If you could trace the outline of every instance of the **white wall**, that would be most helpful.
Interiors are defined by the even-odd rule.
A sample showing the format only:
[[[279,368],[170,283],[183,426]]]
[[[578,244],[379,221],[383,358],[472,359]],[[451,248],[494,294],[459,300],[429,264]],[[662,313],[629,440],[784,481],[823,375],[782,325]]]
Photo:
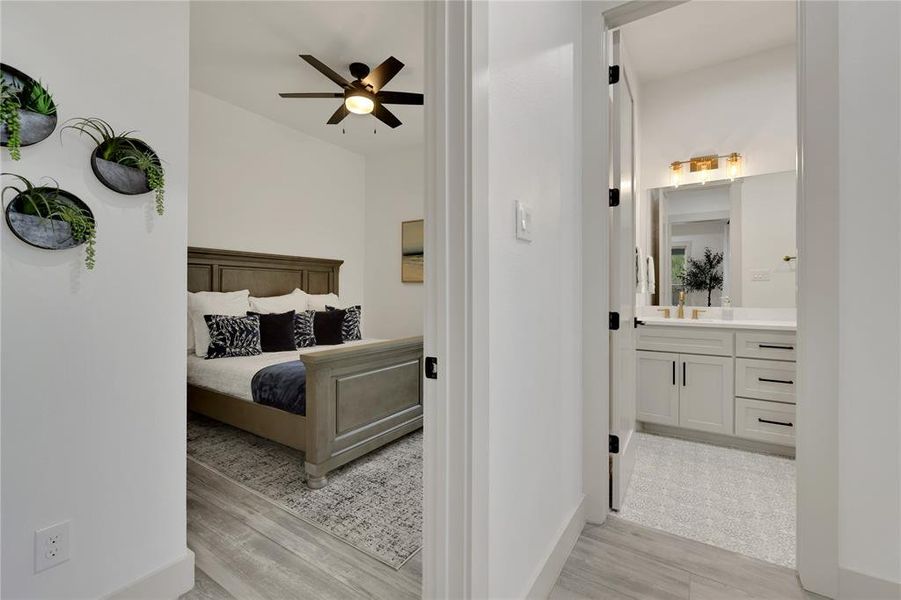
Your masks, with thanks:
[[[898,366],[901,362],[901,320],[898,307],[901,302],[901,189],[898,166],[901,162],[899,129],[901,125],[899,83],[901,79],[901,4],[875,3],[854,7],[838,3],[839,56],[839,192],[838,215],[839,253],[838,265],[839,345],[838,463],[839,487],[839,563],[843,577],[852,572],[901,584],[901,484],[899,480],[901,391]]]
[[[579,90],[575,72],[579,68],[581,4],[548,1],[491,3],[489,7],[489,273],[489,345],[491,354],[489,429],[489,595],[494,598],[523,598],[582,499],[581,306],[580,140]],[[531,244],[514,239],[514,201],[526,202],[533,210],[534,238]],[[523,27],[523,23],[541,23],[541,27]]]
[[[375,338],[392,338],[423,334],[424,287],[422,283],[401,283],[401,222],[423,218],[425,187],[425,171],[424,148],[420,147],[388,152],[375,156],[366,156],[365,235],[365,303],[363,307],[366,335]]]
[[[743,156],[742,175],[750,175],[794,170],[796,161],[795,48],[790,45],[660,80],[641,82],[641,166],[642,186],[644,190],[670,185],[668,168],[671,162],[705,154],[739,152]],[[684,165],[683,182],[688,183],[698,180]],[[721,176],[715,175],[711,179],[725,177],[725,168],[720,168]]]
[[[191,162],[188,241],[191,246],[262,252],[344,260],[340,273],[340,294],[346,302],[364,302],[365,224],[365,162],[362,156],[312,137],[198,91],[190,90],[190,122]]]
[[[115,194],[96,181],[89,164],[90,144],[68,132],[22,150],[22,161],[13,163],[3,151],[3,168],[35,180],[48,175],[89,204],[98,223],[97,268],[89,273],[83,268],[83,248],[51,253],[25,246],[2,225],[2,493],[2,596],[8,598],[94,598],[103,596],[179,559],[190,560],[185,539],[185,387],[184,339],[188,124],[188,7],[186,3],[2,2],[2,60],[44,80],[55,95],[61,119],[98,114],[119,129],[137,129],[165,160],[167,213],[161,218],[152,213],[153,196],[128,197]],[[71,561],[38,574],[33,573],[34,530],[71,519]]]
[[[764,308],[786,308],[796,306],[796,279],[795,262],[785,263],[783,256],[796,256],[796,206],[797,202],[796,173],[792,171],[744,178],[741,185],[741,204],[742,306]],[[770,281],[752,281],[753,270],[769,270]]]

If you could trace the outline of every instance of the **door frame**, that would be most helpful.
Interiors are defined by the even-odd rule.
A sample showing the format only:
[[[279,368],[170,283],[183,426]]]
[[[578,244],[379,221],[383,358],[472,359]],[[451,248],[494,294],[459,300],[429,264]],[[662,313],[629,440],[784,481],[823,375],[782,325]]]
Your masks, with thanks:
[[[834,598],[838,592],[838,343],[837,282],[834,276],[838,246],[838,10],[836,4],[798,1],[797,38],[798,173],[797,214],[798,276],[798,411],[800,423],[797,434],[798,495],[797,561],[799,578],[806,589]],[[589,522],[602,523],[607,517],[609,475],[606,442],[610,429],[608,376],[594,365],[609,364],[605,317],[608,310],[606,287],[609,257],[595,232],[608,231],[606,210],[599,210],[608,184],[605,169],[583,169],[582,183],[583,223],[583,482]],[[608,31],[678,4],[632,0],[625,2],[584,2],[582,71],[583,165],[609,165],[609,102],[606,88],[607,40]]]

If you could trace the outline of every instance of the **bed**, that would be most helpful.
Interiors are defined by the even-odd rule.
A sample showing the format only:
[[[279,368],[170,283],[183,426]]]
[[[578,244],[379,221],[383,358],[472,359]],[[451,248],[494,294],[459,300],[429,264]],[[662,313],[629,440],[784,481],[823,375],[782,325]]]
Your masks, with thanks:
[[[423,345],[421,336],[391,340],[365,340],[334,346],[321,346],[284,353],[269,353],[256,357],[207,360],[189,355],[188,409],[304,452],[308,486],[315,489],[326,485],[328,472],[422,427],[422,375]],[[262,297],[288,294],[297,287],[311,294],[339,293],[340,260],[322,259],[197,248],[188,248],[188,292],[209,291],[225,292],[249,289],[252,296]],[[262,367],[282,361],[296,360],[298,356],[306,368],[306,405],[303,415],[252,402],[248,378]]]

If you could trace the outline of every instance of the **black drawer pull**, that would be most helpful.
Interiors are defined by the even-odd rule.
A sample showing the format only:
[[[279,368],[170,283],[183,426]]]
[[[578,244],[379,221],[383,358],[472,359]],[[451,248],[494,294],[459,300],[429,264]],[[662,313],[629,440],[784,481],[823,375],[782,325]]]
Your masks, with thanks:
[[[770,420],[758,417],[758,421],[762,423],[791,427],[794,425],[790,422],[783,422]]]
[[[683,387],[687,387],[686,367],[686,363],[684,360],[682,363],[682,383]]]
[[[761,382],[777,383],[780,384],[792,385],[795,383],[791,380],[782,380],[766,378],[758,377],[758,381]]]
[[[771,349],[790,350],[794,350],[794,346],[786,345],[761,344],[760,344],[757,346],[762,349]]]

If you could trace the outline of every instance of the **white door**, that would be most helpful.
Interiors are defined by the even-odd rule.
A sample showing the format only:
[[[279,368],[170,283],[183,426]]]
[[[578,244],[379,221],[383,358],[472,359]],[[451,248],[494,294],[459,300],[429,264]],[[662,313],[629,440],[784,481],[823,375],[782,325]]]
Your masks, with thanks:
[[[637,351],[637,418],[641,421],[676,426],[679,422],[679,398],[678,371],[681,357],[674,353]]]
[[[729,357],[697,356],[682,354],[680,358],[680,378],[681,384],[679,402],[680,411],[679,426],[716,433],[733,434],[734,407],[733,378],[733,359]]]
[[[635,310],[636,274],[634,218],[634,149],[633,99],[629,86],[628,75],[621,60],[620,31],[613,31],[613,64],[620,66],[620,82],[611,85],[611,157],[612,187],[619,188],[619,206],[610,208],[610,310],[619,312],[620,328],[610,332],[610,366],[611,370],[610,433],[618,438],[618,451],[611,454],[611,508],[618,510],[622,505],[634,464],[634,448],[631,443],[636,417],[636,360],[634,322]]]

